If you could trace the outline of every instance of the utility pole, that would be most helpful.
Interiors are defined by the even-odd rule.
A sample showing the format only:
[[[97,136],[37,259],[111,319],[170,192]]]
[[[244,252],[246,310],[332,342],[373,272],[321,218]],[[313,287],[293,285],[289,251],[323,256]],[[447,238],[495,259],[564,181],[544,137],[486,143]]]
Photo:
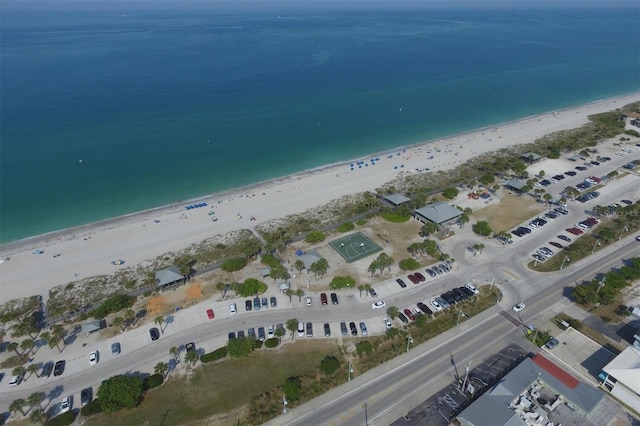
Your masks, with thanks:
[[[565,256],[561,265],[560,269],[562,270],[565,264],[565,262],[571,261],[570,260],[569,256]]]
[[[367,426],[369,425],[368,420],[368,414],[367,407],[368,409],[368,405],[366,402],[364,403],[363,404],[365,416],[365,426]]]
[[[162,416],[161,426],[163,426],[165,423],[165,421],[168,417],[168,413],[169,411],[168,408]]]
[[[283,414],[285,414],[287,413],[287,409],[286,407],[288,404],[288,402],[285,395],[283,393]]]
[[[453,365],[454,369],[455,376],[457,384],[459,385],[460,381],[460,377],[459,377],[456,364],[452,353],[450,353],[451,364]]]

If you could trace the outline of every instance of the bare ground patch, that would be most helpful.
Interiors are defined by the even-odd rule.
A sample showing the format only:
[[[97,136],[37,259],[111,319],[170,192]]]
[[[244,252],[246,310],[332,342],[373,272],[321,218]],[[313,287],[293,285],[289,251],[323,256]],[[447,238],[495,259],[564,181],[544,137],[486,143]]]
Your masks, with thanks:
[[[473,212],[473,217],[478,220],[486,220],[490,225],[495,234],[502,231],[508,231],[519,224],[537,214],[547,209],[546,205],[538,203],[530,196],[519,196],[511,192],[507,192],[502,195],[500,204],[494,204]]]

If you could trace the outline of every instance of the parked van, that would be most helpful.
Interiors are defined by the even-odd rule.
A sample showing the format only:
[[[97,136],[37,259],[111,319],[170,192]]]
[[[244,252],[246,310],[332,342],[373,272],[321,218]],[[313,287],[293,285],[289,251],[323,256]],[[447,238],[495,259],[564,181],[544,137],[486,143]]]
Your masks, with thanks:
[[[235,315],[237,312],[237,308],[236,303],[233,303],[229,304],[229,311],[230,315]]]
[[[305,328],[304,327],[304,323],[302,322],[298,322],[297,333],[298,337],[304,337]]]

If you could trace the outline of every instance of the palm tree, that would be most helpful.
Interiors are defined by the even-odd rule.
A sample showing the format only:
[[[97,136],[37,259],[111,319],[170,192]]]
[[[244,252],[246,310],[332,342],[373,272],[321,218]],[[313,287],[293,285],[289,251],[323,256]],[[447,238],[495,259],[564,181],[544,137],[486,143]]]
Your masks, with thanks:
[[[20,344],[20,348],[23,352],[26,351],[30,355],[34,345],[34,341],[31,339],[24,339]]]
[[[54,343],[52,344],[57,347],[60,353],[63,351],[64,347],[61,349],[59,345],[59,343],[62,339],[63,344],[66,344],[64,340],[64,337],[65,331],[62,325],[58,324],[53,327],[52,332],[51,339],[49,343],[50,347],[54,347],[50,344]]]
[[[135,323],[136,315],[134,311],[135,310],[129,309],[125,311],[124,316],[125,319],[127,323],[127,325],[131,325],[135,326]]]
[[[10,402],[12,403],[9,405],[9,409],[11,412],[20,411],[24,417],[25,414],[24,409],[23,407],[27,404],[25,400],[21,398],[20,398]]]
[[[160,326],[162,334],[164,332],[164,328],[163,325],[165,321],[165,320],[164,316],[160,315],[159,315],[154,318],[154,323]]]
[[[216,289],[221,292],[222,298],[225,299],[226,293],[226,284],[223,282],[217,282],[215,286]]]
[[[279,339],[285,335],[285,330],[280,327],[276,328],[276,329],[273,335]]]
[[[195,364],[200,358],[198,353],[194,350],[195,351],[187,351],[184,359],[187,364],[195,365]]]
[[[39,423],[44,425],[48,417],[45,411],[40,407],[37,407],[31,411],[29,415],[29,420],[33,423]]]
[[[15,367],[12,371],[12,375],[17,376],[24,376],[26,369],[23,365]]]
[[[290,289],[286,289],[284,293],[285,293],[285,295],[289,297],[291,303],[292,296],[295,295],[295,291],[289,288]]]
[[[121,331],[124,331],[125,327],[124,328],[125,320],[123,317],[119,316],[118,316],[113,319],[113,324],[121,328]]]
[[[305,269],[305,265],[303,261],[299,259],[294,262],[294,268],[298,270],[299,274],[300,274],[303,269]]]
[[[178,347],[176,346],[172,346],[169,351],[171,357],[172,356],[176,362],[180,351]]]
[[[19,344],[15,342],[10,342],[7,346],[7,350],[10,351],[15,351],[17,356],[21,358],[21,354],[22,353],[18,352]]]
[[[305,294],[304,290],[300,289],[296,289],[298,290],[295,290],[295,295],[299,297],[299,301],[300,303],[301,299]]]
[[[356,289],[358,289],[360,293],[360,297],[362,296],[362,292],[365,288],[365,286],[364,285],[360,285],[356,287],[358,288]]]
[[[295,331],[297,330],[298,322],[299,321],[295,318],[293,318],[286,321],[286,327],[291,333],[291,338],[293,341]]]
[[[167,363],[165,362],[159,362],[155,365],[154,370],[155,374],[162,374],[164,379],[165,377],[166,379],[166,374],[168,371],[169,367]]]
[[[366,294],[369,294],[372,288],[371,284],[366,284],[363,286]]]
[[[399,313],[399,309],[395,306],[390,306],[387,310],[387,315],[392,319],[396,318],[397,317]]]
[[[31,394],[30,394],[28,398],[27,399],[27,403],[30,407],[34,407],[41,408],[41,404],[44,400],[46,395],[42,392],[35,392]]]
[[[29,365],[26,370],[29,374],[29,376],[30,376],[35,373],[38,378],[40,377],[38,373],[37,373],[39,368],[37,364],[32,364],[34,363],[30,364]],[[25,380],[26,382],[26,379]]]

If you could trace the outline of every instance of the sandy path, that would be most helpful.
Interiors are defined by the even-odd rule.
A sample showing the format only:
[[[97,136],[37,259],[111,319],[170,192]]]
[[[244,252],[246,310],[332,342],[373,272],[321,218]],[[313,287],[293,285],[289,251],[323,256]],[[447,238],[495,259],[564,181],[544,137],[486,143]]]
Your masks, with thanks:
[[[355,160],[353,172],[348,163],[290,176],[258,185],[204,198],[209,206],[187,211],[183,209],[185,203],[104,222],[8,244],[0,248],[0,259],[11,258],[0,264],[0,303],[16,298],[39,294],[46,296],[51,287],[90,276],[113,273],[118,267],[111,264],[111,260],[124,259],[127,267],[152,259],[161,254],[178,250],[217,234],[225,234],[236,229],[249,228],[259,223],[308,210],[345,195],[375,189],[405,171],[428,168],[434,171],[450,169],[480,154],[519,144],[527,143],[555,131],[575,128],[589,121],[587,115],[612,110],[640,99],[637,93],[488,128],[385,153],[375,154],[359,160],[370,165],[359,168]],[[210,210],[215,211],[216,222],[211,221]],[[43,254],[31,254],[37,249],[45,250]],[[380,158],[372,165],[370,158]],[[257,221],[250,221],[250,216],[255,216]]]

